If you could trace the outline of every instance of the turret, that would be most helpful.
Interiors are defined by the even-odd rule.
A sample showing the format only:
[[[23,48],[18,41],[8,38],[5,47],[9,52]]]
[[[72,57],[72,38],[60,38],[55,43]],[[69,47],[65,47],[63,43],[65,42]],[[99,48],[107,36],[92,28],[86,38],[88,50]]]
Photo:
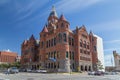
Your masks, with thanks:
[[[56,24],[54,23],[58,22],[58,17],[54,6],[52,6],[52,9],[49,15],[48,20],[48,24],[53,23],[51,24]]]
[[[58,23],[59,27],[60,28],[69,29],[69,25],[70,25],[68,21],[66,19],[63,14],[60,16]]]

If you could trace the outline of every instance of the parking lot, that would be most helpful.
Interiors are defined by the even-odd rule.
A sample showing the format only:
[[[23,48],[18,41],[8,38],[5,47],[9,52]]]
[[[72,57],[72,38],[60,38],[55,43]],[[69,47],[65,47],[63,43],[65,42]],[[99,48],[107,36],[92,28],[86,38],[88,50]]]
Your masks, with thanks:
[[[111,75],[97,76],[90,75],[84,74],[82,74],[78,73],[80,74],[75,74],[61,73],[55,74],[57,73],[48,73],[50,74],[46,73],[45,74],[39,73],[22,73],[24,72],[16,74],[11,74],[7,75],[2,73],[0,73],[0,80],[120,80],[120,75]]]

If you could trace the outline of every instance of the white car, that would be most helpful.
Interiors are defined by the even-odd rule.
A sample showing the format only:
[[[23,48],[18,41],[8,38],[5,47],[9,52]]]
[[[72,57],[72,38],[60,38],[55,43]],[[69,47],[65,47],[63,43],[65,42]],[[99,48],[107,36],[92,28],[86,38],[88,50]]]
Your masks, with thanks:
[[[27,72],[32,72],[32,70],[30,69],[26,69]]]
[[[48,71],[44,69],[39,69],[41,70],[36,70],[36,72],[41,73],[46,73]]]
[[[90,71],[89,70],[88,75],[94,75],[96,73],[94,71]]]

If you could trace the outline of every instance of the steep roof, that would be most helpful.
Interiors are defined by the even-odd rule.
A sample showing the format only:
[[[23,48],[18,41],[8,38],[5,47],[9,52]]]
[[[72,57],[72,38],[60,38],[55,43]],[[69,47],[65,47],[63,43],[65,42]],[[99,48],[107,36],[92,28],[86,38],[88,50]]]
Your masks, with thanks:
[[[35,39],[33,35],[34,34],[32,34],[29,40],[35,40]]]
[[[57,14],[57,13],[54,6],[52,6],[52,11],[50,13],[49,17],[52,16],[58,17]]]
[[[63,14],[60,16],[60,20],[62,20],[67,21]]]
[[[45,25],[42,31],[43,32],[48,32],[48,30],[46,26]]]

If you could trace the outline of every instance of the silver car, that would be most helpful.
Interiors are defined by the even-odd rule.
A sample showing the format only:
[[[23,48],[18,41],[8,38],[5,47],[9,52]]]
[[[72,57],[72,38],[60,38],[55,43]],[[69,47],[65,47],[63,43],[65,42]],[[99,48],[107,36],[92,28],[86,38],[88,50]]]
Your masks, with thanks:
[[[20,71],[16,68],[18,67],[11,67],[10,69],[10,73],[18,73]]]

